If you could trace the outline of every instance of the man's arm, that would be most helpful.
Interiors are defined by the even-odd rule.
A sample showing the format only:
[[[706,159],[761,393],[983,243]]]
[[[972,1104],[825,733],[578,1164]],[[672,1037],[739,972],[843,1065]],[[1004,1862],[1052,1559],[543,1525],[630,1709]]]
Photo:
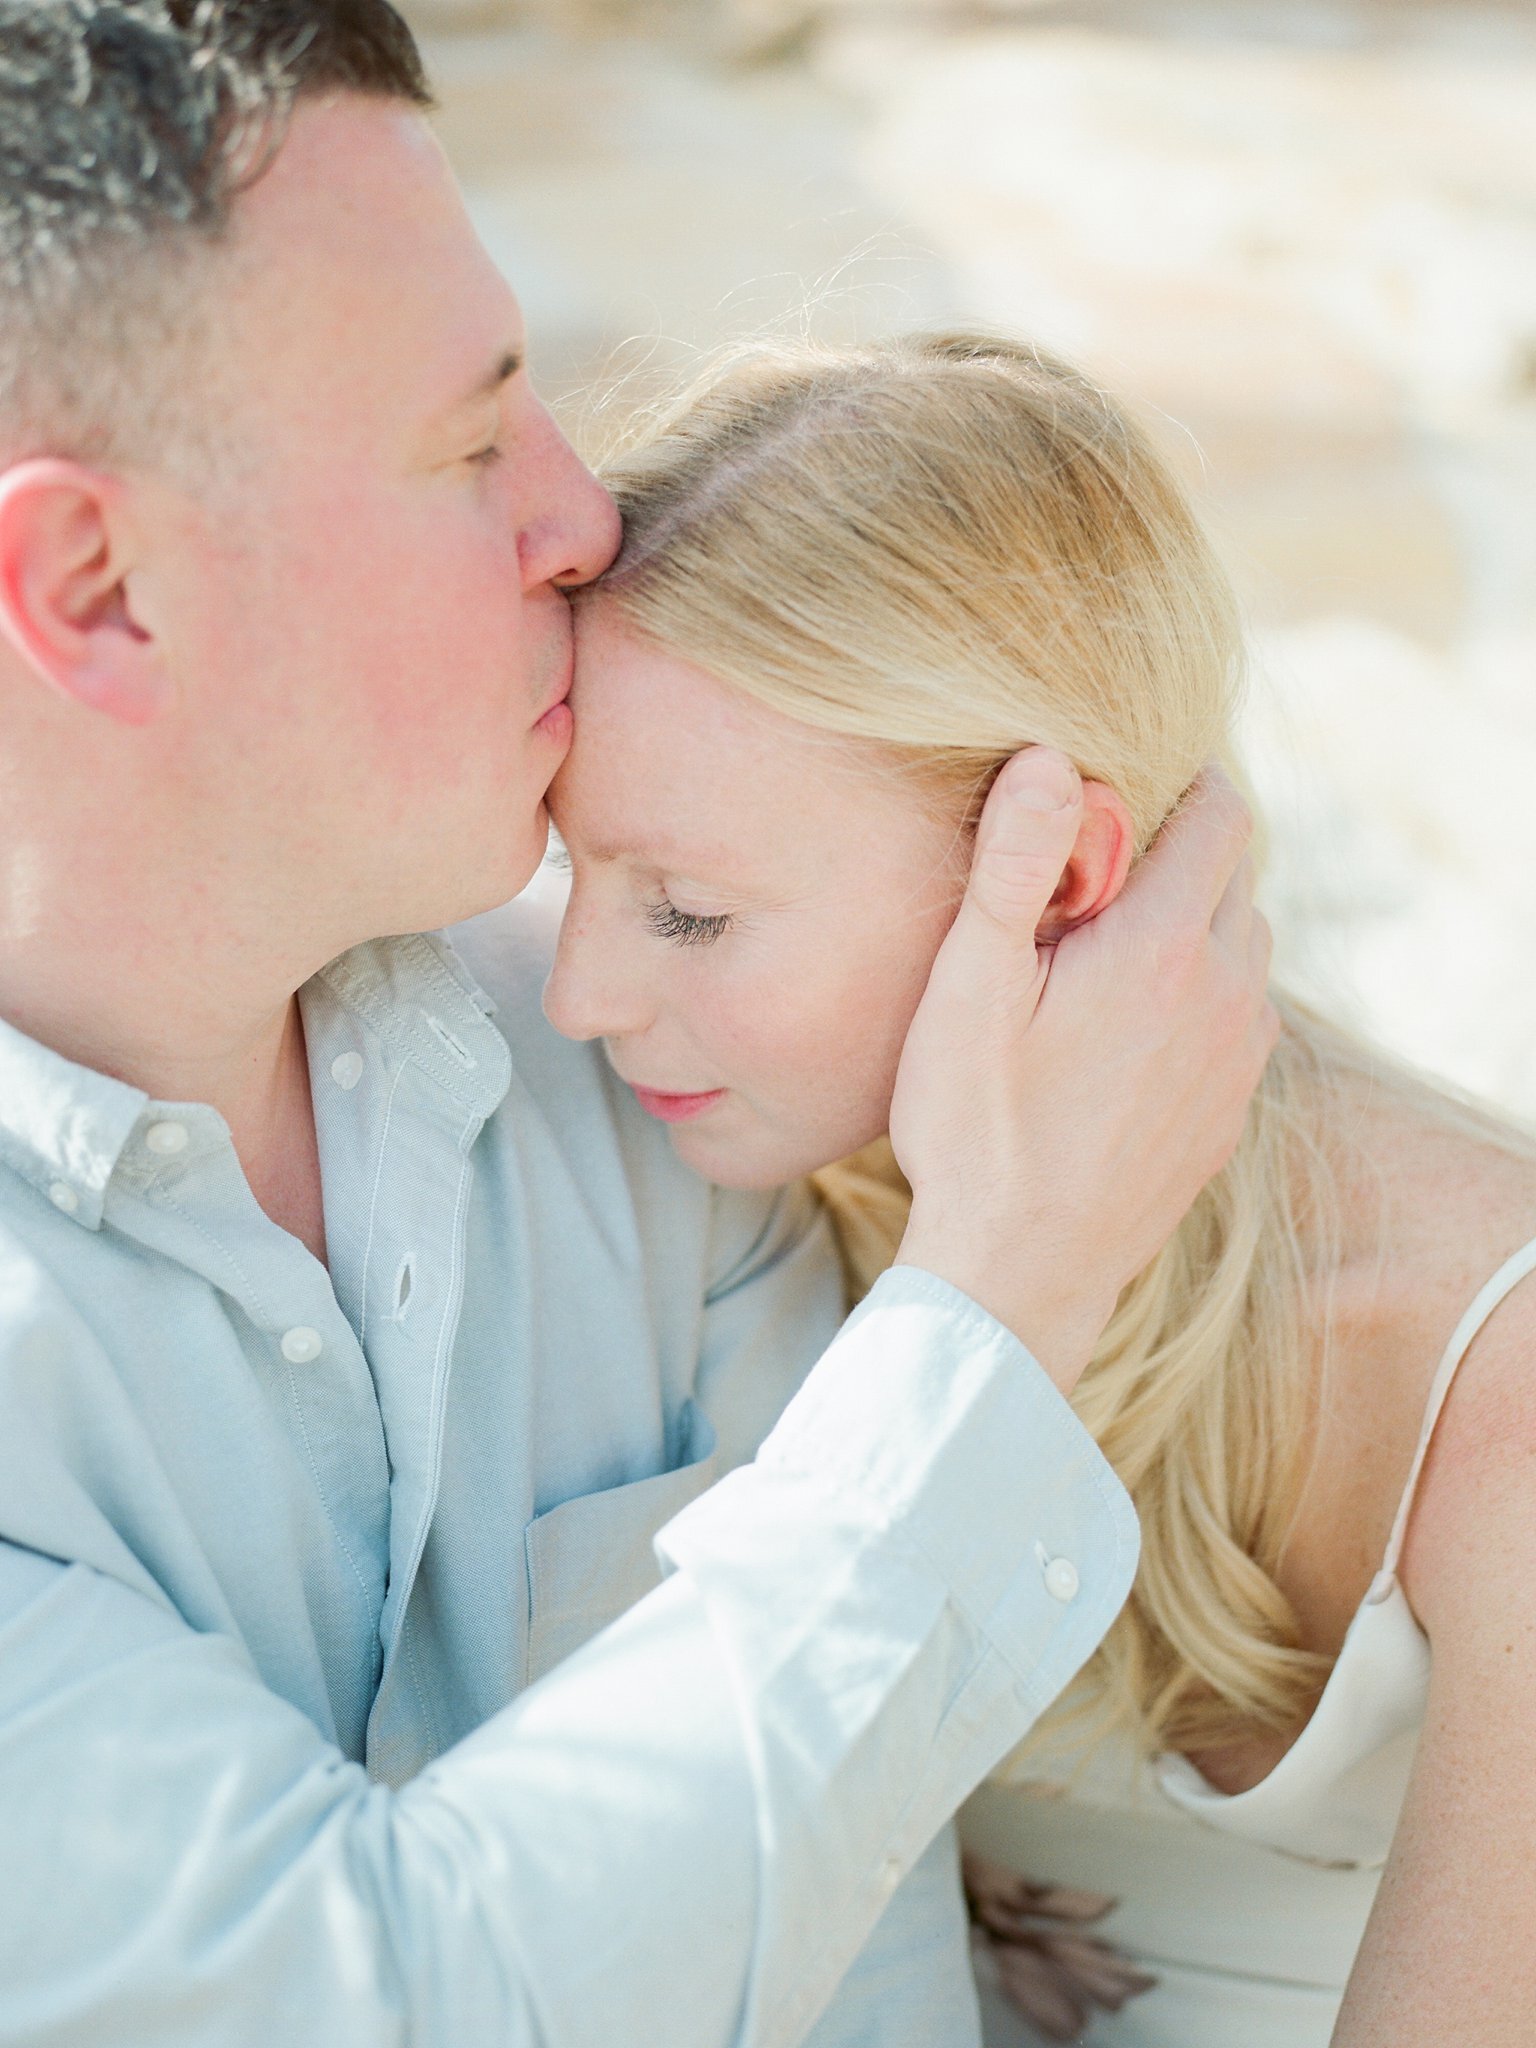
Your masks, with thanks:
[[[1007,1332],[927,1275],[893,1275],[832,1347],[758,1456],[663,1532],[673,1578],[612,1628],[398,1793],[376,1786],[258,1681],[238,1648],[99,1573],[0,1547],[0,1862],[8,1897],[0,1925],[0,2038],[15,2042],[322,2043],[329,2048],[649,2044],[664,2014],[669,2048],[798,2041],[895,1889],[946,1816],[1092,1649],[1127,1590],[1136,1547],[1130,1508],[1057,1396]],[[1076,1547],[1082,1590],[1066,1602],[1049,1591],[1037,1552]]]

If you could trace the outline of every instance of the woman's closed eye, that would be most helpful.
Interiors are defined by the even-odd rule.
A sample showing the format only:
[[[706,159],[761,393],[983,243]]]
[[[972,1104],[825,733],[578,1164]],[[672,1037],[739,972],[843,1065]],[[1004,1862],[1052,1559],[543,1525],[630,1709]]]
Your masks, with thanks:
[[[658,937],[683,946],[711,945],[726,933],[735,921],[730,913],[707,915],[684,912],[664,896],[660,901],[646,907],[646,917],[650,930]]]

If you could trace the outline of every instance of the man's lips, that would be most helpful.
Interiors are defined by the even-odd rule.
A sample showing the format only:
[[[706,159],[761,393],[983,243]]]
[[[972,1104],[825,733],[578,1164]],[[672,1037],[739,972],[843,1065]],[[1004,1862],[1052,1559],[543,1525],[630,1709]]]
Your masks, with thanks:
[[[562,697],[554,702],[537,720],[531,730],[563,747],[568,746],[574,734],[574,717],[568,702]]]
[[[666,1122],[681,1122],[697,1117],[722,1100],[727,1091],[723,1089],[691,1094],[673,1093],[655,1090],[629,1083],[641,1107],[654,1117]]]
[[[574,644],[568,642],[557,671],[556,686],[534,723],[534,730],[565,742],[569,742],[573,729],[573,716],[568,703],[574,681]]]

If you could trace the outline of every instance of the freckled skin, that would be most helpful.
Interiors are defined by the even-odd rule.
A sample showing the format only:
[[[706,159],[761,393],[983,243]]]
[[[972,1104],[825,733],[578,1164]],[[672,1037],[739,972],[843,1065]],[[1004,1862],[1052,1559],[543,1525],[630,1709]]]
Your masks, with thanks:
[[[884,1132],[902,1041],[959,898],[966,849],[879,757],[758,707],[691,664],[626,632],[612,606],[595,599],[579,611],[575,744],[551,794],[551,810],[573,861],[572,898],[545,1004],[553,1023],[571,1037],[602,1037],[615,1068],[627,1080],[667,1092],[727,1091],[719,1104],[669,1132],[680,1156],[725,1185],[770,1186],[852,1151]],[[731,916],[731,929],[703,944],[658,937],[651,920],[665,904],[690,917]]]

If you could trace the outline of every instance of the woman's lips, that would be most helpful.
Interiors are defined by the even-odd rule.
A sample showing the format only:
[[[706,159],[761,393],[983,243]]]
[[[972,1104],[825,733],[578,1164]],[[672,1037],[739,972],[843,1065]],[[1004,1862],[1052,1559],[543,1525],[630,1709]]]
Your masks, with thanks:
[[[693,1094],[668,1093],[642,1087],[631,1083],[632,1090],[643,1109],[653,1116],[665,1122],[682,1122],[699,1116],[721,1100],[727,1091],[723,1089]]]

